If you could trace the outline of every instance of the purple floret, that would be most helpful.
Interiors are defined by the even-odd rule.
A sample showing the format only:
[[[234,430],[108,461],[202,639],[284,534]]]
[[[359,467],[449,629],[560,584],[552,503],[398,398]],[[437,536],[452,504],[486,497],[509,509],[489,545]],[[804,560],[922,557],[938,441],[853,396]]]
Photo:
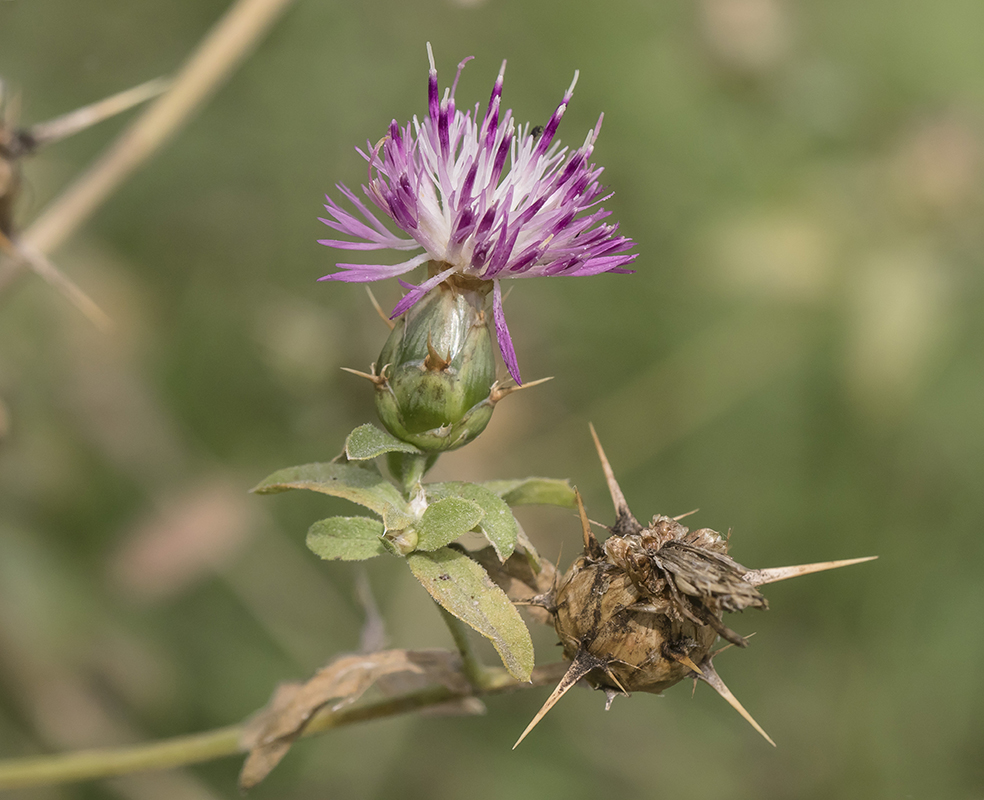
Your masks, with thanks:
[[[528,125],[516,127],[510,109],[499,115],[505,64],[500,68],[482,123],[478,124],[479,106],[463,114],[455,108],[454,95],[466,59],[460,63],[453,86],[440,97],[433,54],[429,44],[428,115],[421,123],[416,117],[402,128],[393,120],[386,138],[359,151],[369,164],[369,182],[361,188],[376,207],[409,238],[392,233],[373,210],[344,185],[336,186],[356,210],[353,214],[327,197],[325,225],[354,240],[324,239],[320,243],[337,249],[423,251],[399,264],[336,264],[340,270],[320,279],[365,283],[402,275],[431,260],[437,273],[417,286],[403,284],[411,290],[393,310],[393,319],[405,312],[433,288],[456,273],[493,283],[493,314],[500,350],[511,376],[519,383],[520,375],[502,307],[500,279],[560,275],[582,276],[608,272],[632,272],[624,268],[638,256],[627,252],[635,243],[617,233],[618,225],[601,223],[610,214],[599,205],[611,195],[598,181],[603,170],[589,161],[602,124],[603,115],[578,149],[571,152],[554,138],[577,82],[578,72],[539,137]]]

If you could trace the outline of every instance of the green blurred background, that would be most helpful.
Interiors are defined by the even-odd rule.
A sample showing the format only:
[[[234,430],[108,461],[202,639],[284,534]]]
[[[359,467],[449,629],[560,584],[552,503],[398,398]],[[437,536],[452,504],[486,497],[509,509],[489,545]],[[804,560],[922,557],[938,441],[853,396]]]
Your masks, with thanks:
[[[984,133],[984,6],[981,2],[694,0],[531,3],[515,0],[333,3],[299,0],[248,62],[168,148],[124,186],[54,258],[114,317],[117,332],[103,336],[39,279],[24,280],[0,308],[0,758],[173,736],[237,722],[263,704],[277,681],[305,677],[334,654],[356,648],[363,615],[353,593],[358,567],[320,563],[302,544],[309,523],[352,507],[320,496],[251,497],[246,490],[278,467],[333,457],[350,429],[373,418],[370,386],[338,368],[367,368],[386,336],[361,287],[315,283],[343,255],[319,246],[322,195],[338,181],[357,187],[366,167],[352,149],[426,109],[426,41],[432,41],[444,86],[461,58],[474,54],[458,89],[459,107],[485,102],[502,58],[508,58],[504,100],[521,121],[545,122],[577,68],[582,73],[560,137],[576,145],[604,110],[596,156],[615,195],[607,204],[640,251],[637,275],[517,282],[507,308],[524,378],[556,375],[554,382],[506,400],[476,444],[443,458],[436,477],[480,480],[536,474],[571,478],[583,491],[592,518],[611,521],[610,504],[586,426],[595,423],[636,516],[702,510],[690,522],[732,533],[732,554],[751,567],[879,554],[878,562],[767,587],[772,610],[731,619],[753,642],[718,658],[718,671],[779,745],[774,751],[706,686],[617,700],[607,714],[600,693],[572,691],[515,753],[508,749],[548,693],[546,688],[489,700],[485,718],[404,718],[372,723],[301,743],[251,798],[471,797],[980,798],[984,789],[984,558],[984,333],[981,218]],[[34,123],[177,68],[226,5],[222,0],[0,0],[0,75],[23,91],[23,122]],[[238,758],[184,771],[17,794],[26,798],[234,798]],[[365,568],[395,646],[450,646],[437,612],[396,559],[376,559]],[[28,162],[19,218],[26,225],[125,125],[119,118],[50,148]],[[578,523],[563,510],[534,510],[521,518],[541,551],[566,563],[578,552]],[[536,630],[539,662],[557,658],[552,631]],[[375,290],[390,308],[400,294],[394,281]]]

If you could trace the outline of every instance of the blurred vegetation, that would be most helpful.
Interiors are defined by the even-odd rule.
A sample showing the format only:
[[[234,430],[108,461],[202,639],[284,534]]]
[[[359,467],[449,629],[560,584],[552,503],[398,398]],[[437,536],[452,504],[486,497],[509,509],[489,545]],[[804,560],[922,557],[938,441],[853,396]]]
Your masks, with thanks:
[[[359,185],[366,167],[352,149],[426,108],[426,41],[432,41],[444,85],[460,59],[474,54],[457,90],[460,103],[485,102],[502,58],[508,58],[504,100],[520,120],[545,121],[578,68],[582,75],[560,137],[577,145],[602,110],[606,121],[595,155],[616,195],[606,203],[641,252],[637,275],[518,282],[507,303],[523,375],[557,380],[504,402],[479,441],[442,459],[434,479],[492,479],[537,474],[573,479],[594,519],[611,520],[610,505],[586,427],[593,420],[637,516],[702,509],[690,522],[732,532],[732,554],[751,567],[880,554],[878,562],[766,588],[773,610],[732,619],[732,628],[757,633],[749,648],[717,659],[723,678],[780,746],[774,751],[707,687],[617,700],[607,714],[600,694],[572,691],[516,752],[508,749],[548,693],[543,689],[490,700],[486,718],[394,718],[304,742],[250,797],[572,798],[577,796],[783,798],[979,797],[984,788],[982,524],[984,520],[984,235],[981,223],[984,132],[984,4],[976,2],[721,0],[544,4],[507,0],[335,3],[301,0],[189,128],[126,185],[54,258],[114,317],[116,333],[102,335],[38,279],[26,279],[0,305],[0,757],[12,757],[157,738],[234,723],[263,704],[277,681],[305,677],[334,654],[356,648],[361,622],[353,566],[321,563],[303,545],[311,521],[352,508],[321,496],[250,497],[245,491],[278,467],[333,457],[350,428],[373,418],[371,388],[339,367],[367,368],[387,334],[359,286],[315,284],[343,255],[317,246],[321,196],[337,182]],[[35,123],[176,68],[227,4],[222,0],[157,3],[0,0],[0,75],[22,91],[22,122]],[[23,793],[30,798],[232,798],[239,760],[231,759],[185,771]],[[394,646],[451,646],[435,608],[398,562],[381,558],[366,567]],[[125,125],[120,118],[52,147],[27,163],[19,220],[26,225]],[[568,562],[578,550],[578,524],[566,511],[538,510],[522,517],[540,551]],[[536,630],[539,662],[556,657],[552,632]],[[384,306],[399,297],[395,282],[376,289]]]

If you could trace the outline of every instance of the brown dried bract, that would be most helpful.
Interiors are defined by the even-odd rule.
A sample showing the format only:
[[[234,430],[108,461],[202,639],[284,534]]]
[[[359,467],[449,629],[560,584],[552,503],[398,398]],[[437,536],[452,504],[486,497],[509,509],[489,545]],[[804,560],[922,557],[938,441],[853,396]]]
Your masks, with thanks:
[[[748,641],[724,625],[723,614],[751,607],[765,609],[769,606],[756,586],[790,577],[871,560],[867,558],[764,570],[749,570],[728,556],[728,541],[710,528],[691,531],[674,518],[658,515],[645,528],[632,516],[593,428],[592,432],[615,506],[616,520],[603,547],[593,535],[579,495],[577,499],[582,523],[585,550],[555,588],[542,594],[534,601],[550,613],[571,668],[522,735],[517,745],[567,690],[582,678],[608,695],[608,705],[616,695],[638,691],[659,693],[688,676],[709,683],[770,742],[774,744],[726,687],[712,666],[713,647],[718,636],[743,648]]]
[[[341,656],[319,671],[306,683],[283,684],[277,688],[269,704],[246,723],[241,742],[242,748],[250,751],[239,777],[240,789],[247,790],[263,780],[284,756],[316,713],[327,706],[336,711],[357,701],[372,685],[389,683],[391,688],[405,688],[405,680],[409,678],[423,679],[423,684],[441,684],[457,694],[466,695],[471,688],[461,672],[460,658],[457,654],[441,650],[390,650],[377,653]]]

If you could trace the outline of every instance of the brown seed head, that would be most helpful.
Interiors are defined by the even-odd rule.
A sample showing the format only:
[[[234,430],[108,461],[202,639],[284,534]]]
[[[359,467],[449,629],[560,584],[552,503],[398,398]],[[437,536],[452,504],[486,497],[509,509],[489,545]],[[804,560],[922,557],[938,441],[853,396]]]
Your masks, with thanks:
[[[686,677],[692,670],[679,660],[683,656],[698,664],[709,653],[717,634],[712,628],[698,624],[674,611],[665,580],[655,578],[653,585],[662,585],[662,590],[655,594],[641,590],[628,572],[608,561],[594,562],[581,558],[572,567],[556,592],[555,627],[563,645],[565,657],[573,661],[581,651],[591,654],[603,665],[586,674],[587,681],[594,687],[623,693],[638,691],[658,693]]]
[[[576,498],[584,537],[584,554],[578,558],[553,590],[535,599],[550,612],[571,668],[518,740],[517,746],[561,696],[583,677],[592,687],[606,691],[609,698],[634,691],[659,693],[688,676],[708,683],[773,745],[772,741],[745,710],[716,673],[712,661],[718,651],[711,650],[718,635],[743,648],[748,642],[723,624],[723,613],[769,607],[757,586],[795,576],[871,560],[867,558],[751,571],[728,556],[728,540],[708,527],[691,531],[675,518],[659,515],[645,528],[632,515],[593,428],[591,429],[616,511],[616,520],[603,546],[594,536],[578,494]]]
[[[561,581],[554,595],[554,621],[566,657],[573,661],[581,650],[591,654],[606,666],[588,672],[587,681],[596,687],[626,692],[641,691],[658,693],[694,672],[693,666],[706,659],[719,633],[740,646],[746,642],[723,625],[721,612],[740,610],[748,606],[766,607],[765,599],[742,577],[748,570],[727,556],[727,541],[708,528],[692,532],[671,517],[657,516],[650,526],[637,533],[611,536],[605,543],[601,558],[580,557]]]

